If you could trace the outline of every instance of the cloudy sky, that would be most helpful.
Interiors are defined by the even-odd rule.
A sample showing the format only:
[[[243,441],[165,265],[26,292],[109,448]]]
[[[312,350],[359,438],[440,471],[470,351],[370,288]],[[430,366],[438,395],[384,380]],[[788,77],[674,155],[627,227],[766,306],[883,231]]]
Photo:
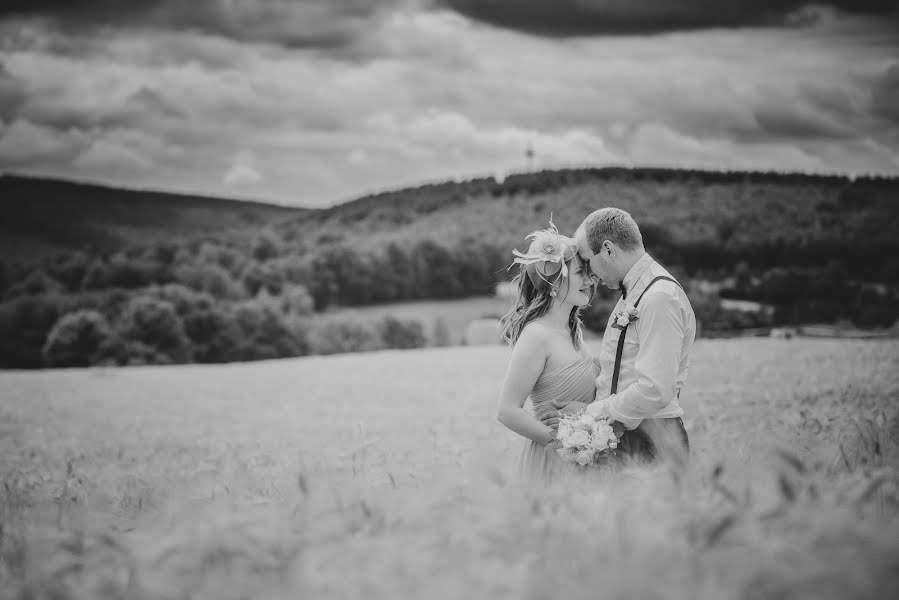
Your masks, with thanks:
[[[835,0],[824,6],[789,0],[140,0],[10,0],[0,4],[0,171],[40,174],[134,186],[257,199],[308,206],[328,205],[370,192],[430,181],[507,173],[526,168],[525,148],[534,147],[533,167],[638,165],[899,174],[899,0]]]

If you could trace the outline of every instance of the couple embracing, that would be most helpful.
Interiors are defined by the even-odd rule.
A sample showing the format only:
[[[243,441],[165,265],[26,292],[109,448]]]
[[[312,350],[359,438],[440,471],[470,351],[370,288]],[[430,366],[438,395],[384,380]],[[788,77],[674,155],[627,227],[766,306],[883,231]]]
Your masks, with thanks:
[[[645,251],[638,225],[628,213],[616,208],[603,208],[589,215],[577,229],[573,238],[561,235],[551,223],[549,229],[533,232],[527,253],[516,252],[518,298],[502,320],[503,338],[514,347],[498,404],[498,421],[527,440],[518,465],[524,477],[533,482],[550,483],[566,472],[619,465],[626,461],[653,461],[690,453],[679,398],[686,379],[696,328],[694,312],[680,284]],[[560,422],[567,432],[570,421],[589,413],[612,427],[609,448],[589,460],[592,466],[581,466],[562,459],[571,444],[560,432]],[[622,293],[606,327],[598,356],[593,356],[583,343],[580,309],[590,303],[599,283]],[[529,397],[533,411],[524,408]]]

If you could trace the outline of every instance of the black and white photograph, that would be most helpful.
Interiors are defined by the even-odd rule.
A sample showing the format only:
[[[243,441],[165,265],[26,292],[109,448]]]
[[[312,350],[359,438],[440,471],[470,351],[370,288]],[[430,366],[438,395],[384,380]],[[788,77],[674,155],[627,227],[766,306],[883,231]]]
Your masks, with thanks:
[[[899,2],[894,0],[8,0],[0,7],[0,600],[253,600],[336,599],[877,600],[899,596]]]

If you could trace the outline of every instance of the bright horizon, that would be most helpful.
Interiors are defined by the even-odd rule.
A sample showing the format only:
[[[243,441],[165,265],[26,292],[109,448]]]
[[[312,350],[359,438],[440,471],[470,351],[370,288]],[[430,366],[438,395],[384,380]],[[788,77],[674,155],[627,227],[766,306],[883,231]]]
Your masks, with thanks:
[[[323,205],[304,205],[293,202],[282,202],[275,198],[268,198],[210,193],[203,190],[195,190],[172,188],[161,186],[137,186],[106,181],[28,172],[0,171],[0,177],[5,175],[82,185],[92,185],[135,192],[143,192],[202,197],[219,200],[271,205],[281,207],[311,210],[321,210],[335,207],[376,195],[414,189],[425,186],[449,183],[458,183],[494,177],[500,184],[504,178],[489,174],[415,182],[405,185],[372,190],[347,198],[339,199],[332,203]],[[764,170],[732,169],[728,171],[722,170],[697,168],[691,170],[712,173],[720,172],[743,173],[775,173],[779,175],[799,175],[813,177],[843,177],[853,180],[861,178],[881,178],[894,180],[899,179],[899,174],[879,174],[813,173],[776,169]],[[548,171],[618,168],[647,169],[668,169],[668,167],[643,166],[601,165],[593,167],[585,165],[570,167],[563,166],[533,171],[519,171],[506,174],[506,178],[518,175],[523,175]],[[671,170],[689,170],[675,168]]]

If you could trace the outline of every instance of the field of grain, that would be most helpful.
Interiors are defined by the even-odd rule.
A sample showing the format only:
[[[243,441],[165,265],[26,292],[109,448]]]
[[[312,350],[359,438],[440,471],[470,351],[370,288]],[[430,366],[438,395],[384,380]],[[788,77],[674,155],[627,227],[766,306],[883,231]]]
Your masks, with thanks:
[[[686,470],[634,468],[604,479],[552,490],[526,490],[511,476],[520,441],[496,422],[493,413],[509,351],[502,347],[466,347],[319,357],[248,364],[0,373],[0,598],[472,598],[881,598],[899,595],[899,447],[899,341],[741,339],[698,341],[684,404],[694,454]]]

